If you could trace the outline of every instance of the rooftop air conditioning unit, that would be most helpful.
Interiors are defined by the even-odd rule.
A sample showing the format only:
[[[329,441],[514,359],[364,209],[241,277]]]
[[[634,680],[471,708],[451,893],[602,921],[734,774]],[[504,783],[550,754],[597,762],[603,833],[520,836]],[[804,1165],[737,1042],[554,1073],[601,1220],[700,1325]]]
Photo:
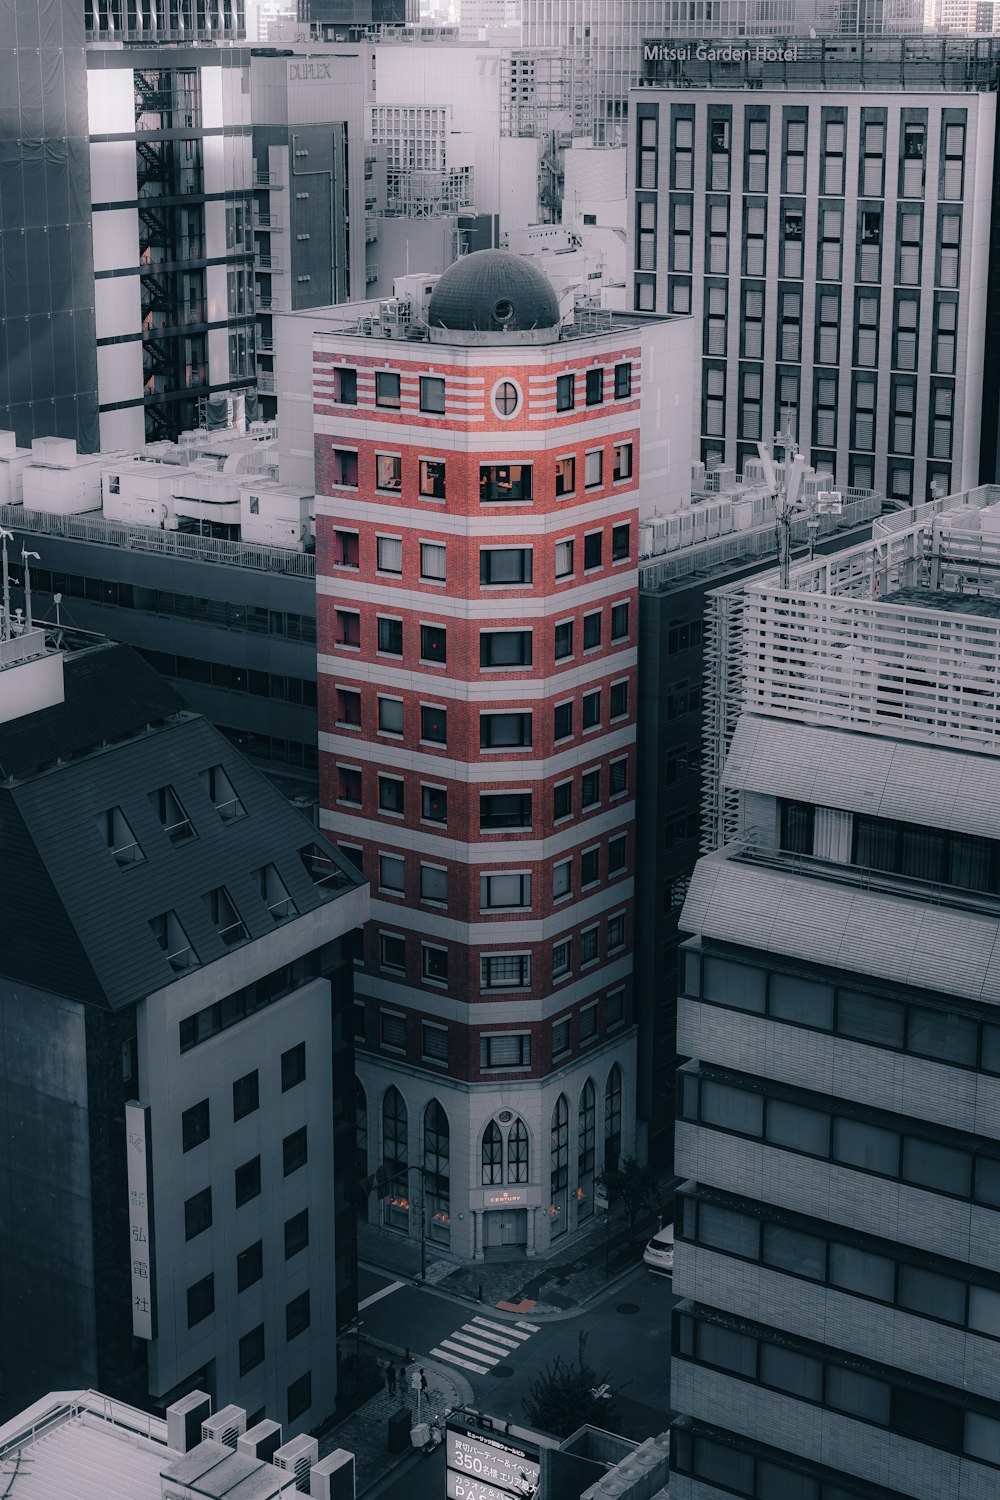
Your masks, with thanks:
[[[238,1438],[246,1431],[246,1410],[230,1404],[204,1420],[202,1426],[202,1440],[212,1439],[236,1450]]]
[[[319,1449],[317,1440],[305,1434],[301,1434],[276,1450],[271,1461],[278,1468],[286,1472],[294,1474],[296,1489],[305,1494],[309,1494],[309,1480],[312,1466],[318,1459]]]
[[[169,1448],[185,1455],[201,1441],[202,1423],[209,1417],[211,1410],[211,1397],[202,1391],[195,1391],[168,1406],[166,1411],[167,1425],[167,1443]]]
[[[343,1449],[337,1449],[312,1467],[310,1478],[310,1495],[318,1500],[355,1500],[355,1459],[353,1454]]]
[[[262,1420],[244,1433],[237,1441],[237,1451],[265,1462],[270,1462],[275,1452],[281,1445],[282,1429],[280,1424],[272,1420]]]

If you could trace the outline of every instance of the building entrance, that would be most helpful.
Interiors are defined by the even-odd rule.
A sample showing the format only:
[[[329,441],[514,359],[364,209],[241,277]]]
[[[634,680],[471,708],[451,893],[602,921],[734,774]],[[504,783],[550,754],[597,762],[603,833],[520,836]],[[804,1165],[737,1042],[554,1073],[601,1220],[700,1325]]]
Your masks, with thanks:
[[[484,1211],[484,1250],[514,1247],[527,1247],[527,1209],[508,1208]]]

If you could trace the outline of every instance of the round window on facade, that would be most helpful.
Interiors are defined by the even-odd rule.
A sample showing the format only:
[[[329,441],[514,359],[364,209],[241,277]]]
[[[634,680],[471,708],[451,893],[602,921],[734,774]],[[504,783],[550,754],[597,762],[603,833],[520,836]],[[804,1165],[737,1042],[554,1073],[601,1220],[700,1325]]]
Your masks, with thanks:
[[[492,397],[494,409],[500,417],[509,418],[516,414],[521,404],[521,392],[517,384],[510,380],[502,380],[495,386]]]

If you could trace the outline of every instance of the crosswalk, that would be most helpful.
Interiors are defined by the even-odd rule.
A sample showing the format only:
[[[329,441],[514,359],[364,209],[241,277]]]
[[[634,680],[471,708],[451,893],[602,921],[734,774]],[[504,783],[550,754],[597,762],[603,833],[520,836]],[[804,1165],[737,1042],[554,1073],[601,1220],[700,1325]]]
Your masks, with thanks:
[[[539,1326],[528,1322],[502,1323],[480,1316],[476,1316],[451,1334],[430,1351],[431,1356],[480,1375],[486,1375],[492,1367],[509,1358],[535,1333],[539,1332]]]

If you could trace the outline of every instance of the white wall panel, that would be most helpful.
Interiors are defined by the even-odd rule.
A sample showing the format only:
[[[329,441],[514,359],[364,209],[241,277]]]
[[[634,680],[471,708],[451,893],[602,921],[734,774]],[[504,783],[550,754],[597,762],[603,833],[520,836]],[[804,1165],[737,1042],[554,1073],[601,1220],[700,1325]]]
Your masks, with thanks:
[[[107,452],[124,449],[129,450],[140,449],[144,444],[144,410],[142,405],[118,410],[100,413],[99,422],[101,452]]]
[[[115,337],[138,331],[141,325],[141,314],[139,276],[100,278],[95,283],[96,334],[99,339]]]
[[[206,293],[208,305],[208,322],[224,321],[228,315],[226,266],[217,265],[206,268]]]
[[[97,351],[98,365],[98,391],[99,401],[102,405],[140,398],[143,390],[142,347],[139,341],[100,346]]]
[[[137,197],[136,176],[136,154],[134,144],[130,141],[92,143],[90,147],[91,171],[91,202],[98,203],[132,201]]]
[[[93,215],[93,233],[94,267],[95,272],[138,265],[138,214],[135,208],[100,211]]]
[[[130,67],[91,69],[87,75],[89,130],[91,134],[130,133],[135,130],[135,115],[133,71]]]
[[[209,382],[213,386],[221,386],[228,385],[229,379],[228,356],[228,331],[224,329],[209,329],[208,336]]]

